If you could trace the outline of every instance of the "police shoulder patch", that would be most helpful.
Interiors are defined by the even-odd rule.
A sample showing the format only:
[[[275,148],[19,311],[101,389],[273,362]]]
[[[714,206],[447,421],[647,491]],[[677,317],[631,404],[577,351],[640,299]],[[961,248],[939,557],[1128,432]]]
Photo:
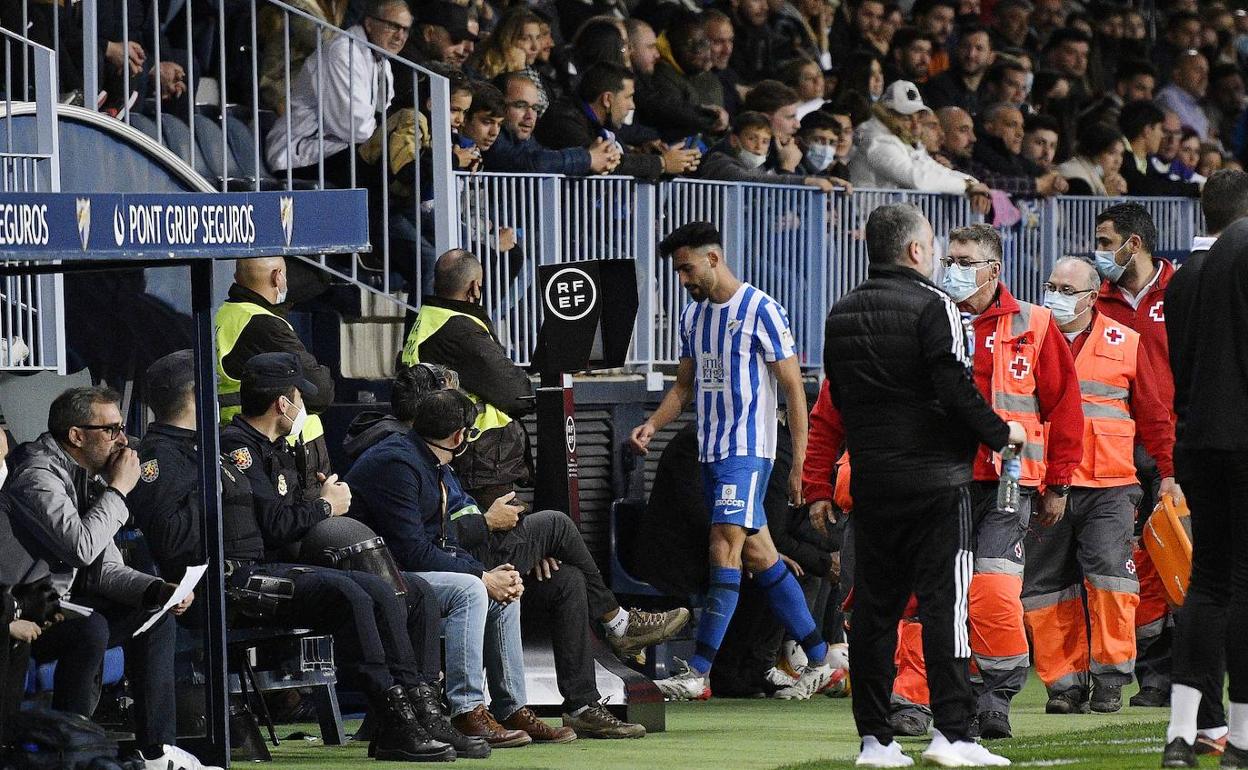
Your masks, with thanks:
[[[140,479],[144,482],[151,483],[158,479],[159,475],[159,469],[158,460],[154,458],[141,464],[140,469]]]
[[[248,447],[241,447],[230,452],[230,459],[239,470],[246,470],[252,466],[252,458]]]

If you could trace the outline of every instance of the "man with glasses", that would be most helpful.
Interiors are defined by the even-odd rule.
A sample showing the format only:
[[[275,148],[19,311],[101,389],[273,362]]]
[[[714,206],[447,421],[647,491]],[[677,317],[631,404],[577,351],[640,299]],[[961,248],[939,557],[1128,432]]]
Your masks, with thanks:
[[[352,152],[385,123],[378,117],[387,110],[394,96],[393,76],[389,60],[365,42],[395,56],[406,43],[414,19],[405,0],[372,0],[362,21],[326,43],[320,56],[309,56],[292,85],[288,117],[277,121],[267,140],[266,157],[274,172],[290,171],[295,178],[319,182],[322,163],[325,183],[339,188],[381,186],[375,174],[359,180],[353,170]]]
[[[416,34],[412,35],[401,53],[405,58],[423,65],[438,64],[454,70],[460,70],[473,52],[479,36],[472,31],[469,7],[452,2],[439,0],[420,4]]]
[[[544,147],[533,138],[540,109],[540,95],[535,83],[524,72],[510,72],[497,77],[495,83],[504,95],[506,111],[502,127],[496,140],[484,154],[485,166],[492,171],[538,173],[553,173],[574,176],[608,173],[618,165],[621,154],[618,146],[600,138],[587,148],[571,147],[555,150]]]
[[[982,677],[975,684],[980,735],[984,739],[1009,738],[1012,734],[1008,716],[1011,701],[1026,682],[1029,660],[1021,594],[1023,586],[1023,538],[1037,505],[1036,526],[1052,526],[1064,516],[1072,474],[1082,459],[1083,417],[1073,358],[1049,310],[1015,298],[1002,279],[1002,246],[999,233],[990,225],[978,224],[951,231],[942,286],[971,321],[974,383],[1002,419],[1021,423],[1027,431],[1027,442],[1022,451],[1020,484],[1024,489],[1017,511],[1003,511],[996,505],[1001,456],[981,444],[973,466],[970,493],[974,527],[974,564],[969,603],[972,654]],[[921,660],[922,651],[917,648],[911,656],[899,655],[902,660]]]
[[[1082,400],[1083,422],[1083,458],[1071,477],[1066,515],[1046,528],[1027,532],[1023,601],[1037,672],[1049,691],[1046,713],[1079,714],[1092,710],[1108,713],[1121,709],[1121,687],[1132,679],[1136,654],[1134,626],[1140,591],[1131,546],[1136,508],[1142,498],[1132,454],[1137,435],[1164,477],[1173,477],[1174,428],[1168,407],[1160,400],[1155,378],[1148,373],[1152,363],[1137,331],[1099,311],[1097,299],[1100,282],[1095,265],[1078,257],[1059,258],[1046,283],[1044,303],[1072,347]]]
[[[134,698],[135,740],[148,770],[202,770],[197,759],[176,746],[174,666],[175,624],[167,615],[138,637],[132,634],[173,596],[176,585],[127,567],[112,539],[130,517],[126,499],[141,478],[138,457],[128,445],[116,391],[105,387],[76,387],[63,392],[50,406],[47,432],[15,452],[12,475],[4,489],[4,501],[17,541],[35,558],[50,568],[52,585],[62,598],[93,608],[90,616],[66,611],[67,618],[49,627],[32,645],[32,654],[39,663],[57,660],[52,707],[91,718],[100,697],[99,684],[105,651],[111,646],[124,645],[126,666]],[[170,610],[180,616],[193,603],[193,594]]]

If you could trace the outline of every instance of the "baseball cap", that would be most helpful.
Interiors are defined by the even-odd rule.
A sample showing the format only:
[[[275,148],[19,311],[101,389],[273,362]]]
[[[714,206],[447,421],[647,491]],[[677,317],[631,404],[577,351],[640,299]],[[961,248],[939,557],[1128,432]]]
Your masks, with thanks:
[[[246,390],[259,389],[274,389],[294,386],[305,395],[317,395],[318,388],[306,379],[302,365],[298,355],[290,352],[274,352],[255,355],[246,362],[241,380],[242,388]]]
[[[478,41],[477,36],[471,33],[468,26],[469,18],[469,8],[450,2],[438,1],[428,3],[421,6],[418,12],[418,23],[444,27],[452,39],[457,42],[465,40]]]
[[[146,370],[144,383],[146,392],[162,391],[179,392],[193,385],[195,377],[193,355],[192,349],[184,349],[166,355],[153,362]]]
[[[892,83],[886,87],[880,100],[883,106],[902,115],[912,115],[921,111],[928,109],[922,100],[917,86],[909,81],[899,80]]]

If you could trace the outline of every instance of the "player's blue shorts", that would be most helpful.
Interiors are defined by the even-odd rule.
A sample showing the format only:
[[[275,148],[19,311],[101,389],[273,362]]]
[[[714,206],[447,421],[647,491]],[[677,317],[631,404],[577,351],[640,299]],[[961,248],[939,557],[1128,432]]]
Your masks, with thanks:
[[[764,498],[773,465],[770,459],[751,456],[733,456],[720,460],[702,464],[704,493],[711,515],[711,524],[731,524],[743,527],[751,533],[759,530],[767,524],[764,506]]]

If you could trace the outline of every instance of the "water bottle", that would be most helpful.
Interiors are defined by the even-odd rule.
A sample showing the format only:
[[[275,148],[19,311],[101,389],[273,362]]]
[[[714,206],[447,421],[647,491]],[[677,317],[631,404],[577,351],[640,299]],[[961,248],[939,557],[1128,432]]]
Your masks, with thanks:
[[[997,494],[997,509],[1007,513],[1015,513],[1019,510],[1021,491],[1019,481],[1021,473],[1021,462],[1018,456],[1018,450],[1012,446],[1008,446],[1001,454],[1002,459],[1000,476]]]

